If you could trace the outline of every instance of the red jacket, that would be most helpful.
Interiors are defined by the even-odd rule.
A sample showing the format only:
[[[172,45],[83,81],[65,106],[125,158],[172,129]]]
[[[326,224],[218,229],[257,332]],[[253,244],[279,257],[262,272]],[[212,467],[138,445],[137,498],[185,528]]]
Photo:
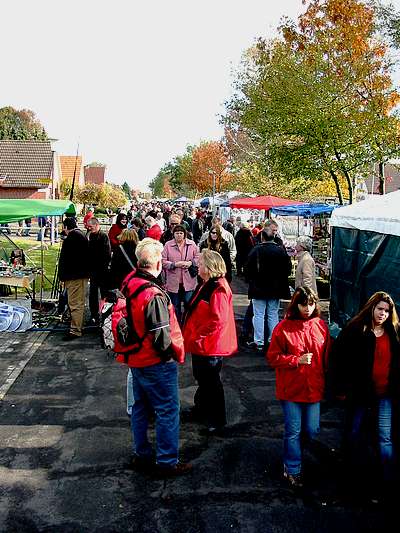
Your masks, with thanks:
[[[147,331],[145,320],[145,309],[149,302],[158,294],[165,294],[159,287],[152,286],[145,289],[136,296],[131,302],[130,310],[135,330],[139,337],[145,336],[141,347],[139,351],[129,356],[128,365],[130,367],[140,368],[154,365],[160,363],[161,359],[153,345],[154,333]],[[171,303],[169,303],[169,322],[172,347],[175,354],[174,359],[181,365],[184,361],[185,356],[183,339],[179,325],[175,315],[174,309]],[[132,277],[129,282],[125,294],[132,295],[141,284],[147,283],[146,279],[138,277]],[[117,356],[116,360],[121,363],[125,363],[125,356],[122,354]]]
[[[317,317],[306,320],[296,320],[284,319],[276,327],[273,332],[270,346],[267,353],[267,359],[270,366],[276,369],[276,397],[281,400],[312,403],[322,400],[325,386],[325,373],[327,369],[327,361],[330,339],[328,327],[322,319]],[[298,360],[301,355],[309,352],[313,353],[311,365],[298,365]]]
[[[146,237],[148,237],[156,240],[159,241],[163,232],[158,224],[154,224],[153,226],[146,231]]]
[[[232,293],[226,278],[211,279],[199,286],[192,297],[184,322],[183,329],[185,351],[196,355],[211,356],[228,356],[236,352],[238,347],[232,300]]]
[[[115,223],[111,227],[108,234],[110,241],[111,246],[113,250],[115,249],[119,246],[120,242],[117,238],[122,232],[124,228]]]

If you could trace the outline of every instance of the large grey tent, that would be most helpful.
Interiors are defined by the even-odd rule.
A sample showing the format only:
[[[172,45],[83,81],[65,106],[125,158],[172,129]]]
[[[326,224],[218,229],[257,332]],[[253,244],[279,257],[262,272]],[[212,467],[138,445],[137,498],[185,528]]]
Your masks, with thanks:
[[[400,311],[400,190],[385,195],[370,197],[364,201],[334,210],[331,217],[330,222],[332,229],[332,265],[331,288],[331,319],[341,327],[351,318],[374,292],[381,290],[388,292],[393,298]]]

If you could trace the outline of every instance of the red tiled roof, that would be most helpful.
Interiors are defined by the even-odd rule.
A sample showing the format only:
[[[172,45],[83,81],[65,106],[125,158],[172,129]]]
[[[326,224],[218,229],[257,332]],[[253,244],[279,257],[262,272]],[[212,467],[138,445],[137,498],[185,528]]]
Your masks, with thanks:
[[[67,180],[70,182],[72,182],[75,172],[75,178],[77,183],[79,182],[79,178],[81,170],[82,162],[82,156],[72,156],[60,155],[59,158],[60,162],[61,174],[60,178],[63,180]]]
[[[21,187],[38,189],[47,187],[51,181],[53,162],[53,155],[50,141],[20,140],[0,140],[0,187]]]

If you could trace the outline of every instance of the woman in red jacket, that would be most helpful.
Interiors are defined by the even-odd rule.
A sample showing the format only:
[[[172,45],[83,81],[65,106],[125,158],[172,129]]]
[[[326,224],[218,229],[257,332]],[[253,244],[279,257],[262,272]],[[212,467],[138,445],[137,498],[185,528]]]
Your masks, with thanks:
[[[283,410],[285,427],[283,460],[284,464],[284,476],[292,487],[301,487],[301,462],[302,458],[301,437],[305,436],[311,439],[319,433],[320,403],[324,395],[326,366],[329,343],[329,330],[324,321],[319,317],[320,313],[317,296],[309,287],[299,287],[295,291],[285,317],[274,329],[270,346],[267,353],[267,359],[270,366],[276,369],[276,396],[281,402]]]
[[[226,269],[224,261],[218,252],[206,249],[200,254],[199,263],[199,275],[203,281],[197,288],[190,301],[184,320],[183,331],[185,346],[185,351],[192,353],[192,363],[193,375],[198,384],[194,399],[195,406],[192,410],[192,418],[199,418],[207,424],[205,435],[218,435],[226,424],[226,416],[224,391],[220,376],[222,365],[223,357],[232,355],[237,349],[237,339],[234,316],[231,290],[225,278]]]
[[[116,219],[116,223],[112,225],[110,229],[108,234],[110,241],[111,246],[113,253],[119,246],[120,242],[118,239],[119,235],[121,235],[122,231],[127,228],[128,219],[126,213],[119,213]]]

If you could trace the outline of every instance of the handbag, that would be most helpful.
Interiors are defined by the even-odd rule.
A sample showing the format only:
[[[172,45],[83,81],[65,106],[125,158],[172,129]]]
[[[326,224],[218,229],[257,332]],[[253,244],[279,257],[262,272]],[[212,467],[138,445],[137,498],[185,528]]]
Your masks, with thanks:
[[[191,277],[194,278],[198,276],[198,266],[197,266],[192,263],[192,264],[189,268],[188,266],[188,271]],[[186,245],[185,261],[187,257],[187,255],[188,247]]]
[[[194,278],[198,276],[198,266],[197,266],[193,264],[188,268],[189,275]]]

